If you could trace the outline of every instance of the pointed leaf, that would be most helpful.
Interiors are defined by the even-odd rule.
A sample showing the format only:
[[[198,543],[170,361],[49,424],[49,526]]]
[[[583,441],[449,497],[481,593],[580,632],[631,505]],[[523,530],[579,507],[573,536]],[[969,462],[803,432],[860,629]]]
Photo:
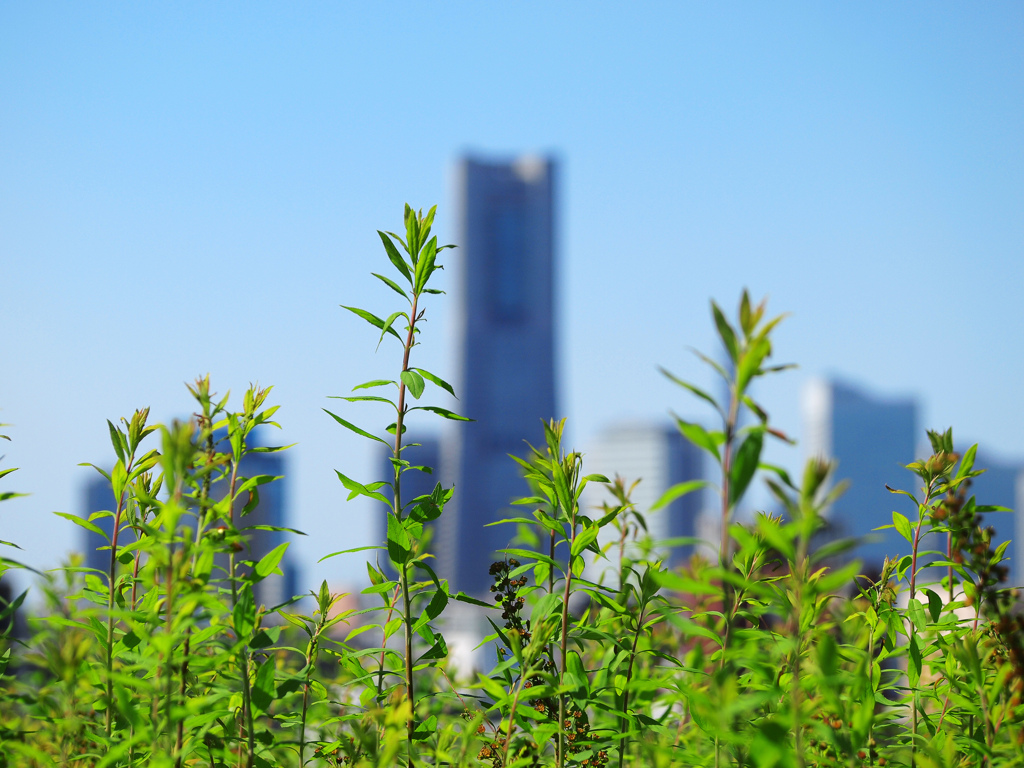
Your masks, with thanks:
[[[397,332],[390,326],[385,329],[385,321],[370,312],[354,307],[343,305],[339,305],[365,320],[372,325],[386,333],[389,333],[401,342],[401,339]]]
[[[411,368],[410,370],[417,371],[423,378],[444,389],[453,396],[455,396],[454,390],[450,384],[426,370],[421,368]]]
[[[389,443],[381,438],[374,435],[359,428],[337,415],[325,409],[323,409],[326,413],[336,420],[338,423],[352,431],[364,437],[381,443],[389,447],[391,447]]]
[[[377,231],[383,243],[389,259],[399,272],[412,284],[412,278],[408,266],[392,242],[388,235],[381,231]]]

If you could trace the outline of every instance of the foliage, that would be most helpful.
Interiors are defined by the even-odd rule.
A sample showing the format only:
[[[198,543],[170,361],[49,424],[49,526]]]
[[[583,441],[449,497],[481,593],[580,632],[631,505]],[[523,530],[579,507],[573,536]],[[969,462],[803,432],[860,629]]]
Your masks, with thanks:
[[[432,388],[455,395],[450,383],[413,364],[442,251],[431,231],[435,215],[405,207],[403,233],[379,232],[391,272],[373,276],[401,298],[401,308],[384,316],[351,305],[344,308],[373,327],[376,345],[397,343],[395,378],[358,383],[341,402],[372,404],[387,413],[378,428],[358,427],[340,408],[327,413],[344,429],[388,449],[393,475],[367,484],[336,472],[349,498],[368,497],[386,517],[386,541],[375,547],[333,552],[328,558],[374,549],[360,609],[322,584],[307,596],[268,606],[260,602],[261,584],[279,574],[287,543],[257,558],[247,550],[260,489],[278,477],[244,474],[249,453],[282,450],[254,445],[254,429],[276,425],[268,388],[248,387],[237,410],[213,393],[208,375],[188,387],[196,412],[189,421],[151,426],[148,408],[107,426],[114,458],[110,471],[97,467],[113,490],[114,508],[84,518],[60,516],[105,539],[110,566],[100,573],[75,561],[40,578],[42,610],[22,646],[9,639],[11,619],[26,595],[2,602],[0,755],[7,766],[544,766],[600,768],[607,765],[868,766],[1009,766],[1024,763],[1024,622],[1005,583],[1005,544],[995,548],[982,516],[996,510],[969,495],[977,447],[956,455],[951,431],[929,433],[932,455],[909,466],[922,483],[919,491],[892,490],[906,502],[891,524],[906,541],[911,554],[887,561],[878,580],[865,579],[849,553],[856,542],[833,539],[826,510],[843,490],[834,465],[821,457],[808,462],[799,481],[761,459],[766,440],[790,442],[751,394],[752,382],[790,367],[770,364],[777,318],[743,292],[735,321],[711,303],[725,362],[697,353],[725,385],[723,399],[666,372],[687,394],[711,409],[715,426],[676,419],[679,429],[717,468],[713,482],[689,481],[669,489],[649,511],[631,502],[635,481],[585,473],[585,456],[564,446],[564,421],[544,424],[544,443],[515,458],[531,491],[516,502],[523,513],[500,523],[517,529],[516,545],[501,552],[491,568],[491,602],[453,591],[431,564],[430,532],[457,490],[440,485],[416,499],[403,494],[403,475],[420,467],[406,435],[410,418],[466,419],[426,399]],[[709,485],[721,526],[713,562],[695,555],[683,569],[666,566],[665,552],[695,541],[650,542],[646,516]],[[444,614],[454,601],[470,605],[489,622],[496,662],[470,676],[452,667]],[[775,498],[775,511],[741,523],[735,512],[759,475]],[[588,483],[606,487],[607,500],[596,510],[580,505]],[[587,566],[607,558],[617,566],[609,577]],[[3,558],[0,575],[18,562]],[[925,548],[944,539],[944,552]]]

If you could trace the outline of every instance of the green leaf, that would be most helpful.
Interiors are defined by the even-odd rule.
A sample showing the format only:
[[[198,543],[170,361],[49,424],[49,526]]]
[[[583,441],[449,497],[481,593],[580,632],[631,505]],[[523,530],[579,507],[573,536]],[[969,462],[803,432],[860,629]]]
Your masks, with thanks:
[[[265,578],[275,572],[280,572],[278,566],[283,557],[288,546],[287,542],[277,546],[263,557],[260,560],[254,567],[254,573],[261,579]]]
[[[835,640],[829,633],[823,633],[817,649],[819,667],[824,676],[830,678],[835,676],[838,671],[838,648]]]
[[[255,603],[251,584],[244,582],[239,594],[239,598],[232,612],[233,625],[238,639],[248,639],[254,627],[255,621]]]
[[[422,376],[414,370],[401,371],[401,380],[407,387],[414,398],[419,399],[424,390],[424,381]]]
[[[389,278],[386,277],[377,273],[370,273],[375,277],[382,281],[389,287],[408,300],[409,298],[405,291]]]
[[[369,439],[374,440],[390,447],[389,443],[381,438],[366,431],[354,425],[337,415],[325,409],[322,410],[336,420],[338,423],[359,435]]]
[[[698,490],[707,486],[709,482],[702,480],[693,480],[679,483],[667,489],[657,501],[651,506],[650,511],[653,512],[669,505],[679,498],[694,491]]]
[[[731,506],[735,506],[743,496],[758,466],[763,443],[763,431],[757,430],[749,433],[737,450],[729,473],[730,477],[729,502]]]
[[[85,529],[91,532],[102,536],[104,540],[109,542],[110,538],[104,531],[94,524],[89,521],[68,513],[54,512],[53,514],[68,520]]]
[[[389,259],[399,272],[412,284],[412,278],[408,266],[395,246],[387,234],[378,230],[378,233],[383,243]]]
[[[351,500],[357,496],[364,496],[381,502],[390,506],[391,502],[386,497],[379,493],[376,489],[387,484],[383,482],[373,483],[368,486],[359,483],[349,478],[339,471],[336,470],[336,474],[346,489],[350,491],[348,500]]]
[[[123,448],[120,434],[110,420],[106,420],[109,428],[111,442],[118,458],[123,464],[125,461],[125,454]]]
[[[679,378],[664,368],[659,366],[659,371],[676,384],[686,389],[711,405],[725,418],[725,413],[717,401],[703,390]]]
[[[381,330],[381,335],[379,339],[377,347],[382,343],[385,334],[389,332],[393,332],[393,322],[400,317],[406,317],[405,312],[398,311],[393,313],[385,320]]]
[[[410,370],[417,371],[423,378],[444,389],[453,396],[455,396],[454,390],[450,384],[422,368],[411,368]]]
[[[422,291],[434,270],[437,250],[437,241],[436,236],[430,239],[420,254],[419,259],[416,265],[415,284],[415,292],[418,293]]]
[[[275,668],[275,660],[273,656],[260,665],[256,673],[254,682],[251,692],[251,700],[253,708],[261,712],[266,712],[274,700],[275,692],[274,678]]]
[[[371,545],[333,552],[321,558],[317,561],[318,563],[328,559],[339,555],[353,553],[368,550],[376,550],[383,549],[383,547],[376,545]],[[368,568],[370,567],[368,562],[367,564]]]
[[[563,684],[569,691],[580,694],[582,696],[586,696],[589,682],[587,673],[581,658],[576,651],[570,651],[567,656],[566,661],[566,669],[563,678]]]
[[[907,517],[898,512],[894,511],[892,514],[893,524],[897,530],[909,543],[913,543],[913,536],[912,527]]]
[[[720,337],[731,359],[734,364],[738,363],[739,351],[735,332],[716,303],[712,300],[711,304],[714,320]]]
[[[354,387],[352,391],[360,389],[377,387],[397,383],[391,380],[370,380],[372,381],[365,382]]]
[[[455,600],[479,607],[483,607],[493,609],[494,605],[491,603],[485,602],[470,596],[461,591],[453,596]]]
[[[676,422],[680,431],[690,442],[714,456],[720,464],[721,459],[716,441],[700,424],[688,422],[680,418],[676,417]]]
[[[412,543],[404,525],[392,514],[388,514],[387,523],[387,543],[389,556],[394,563],[399,566],[406,564],[409,560]]]
[[[930,616],[933,623],[938,623],[941,617],[942,605],[943,605],[942,600],[935,592],[929,589],[924,590],[928,600],[928,607]]]
[[[410,411],[419,410],[423,410],[435,413],[449,420],[462,421],[470,422],[475,420],[457,414],[447,409],[434,406],[418,406],[410,409]]]
[[[385,325],[385,321],[368,311],[357,308],[344,305],[339,305],[355,314],[385,333],[389,333],[401,342],[400,337],[393,327]]]
[[[927,618],[922,602],[916,598],[909,599],[908,612],[914,625],[920,632],[924,632],[927,627]]]
[[[911,688],[916,688],[920,679],[922,668],[922,656],[916,635],[912,633],[909,639],[908,648],[908,677]]]

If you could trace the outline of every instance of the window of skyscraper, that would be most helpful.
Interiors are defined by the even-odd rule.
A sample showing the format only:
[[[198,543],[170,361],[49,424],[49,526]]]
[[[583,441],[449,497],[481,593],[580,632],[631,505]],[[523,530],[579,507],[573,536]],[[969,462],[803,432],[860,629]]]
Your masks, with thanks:
[[[522,316],[525,305],[526,261],[524,252],[526,240],[525,233],[526,219],[522,200],[506,199],[500,201],[494,215],[490,253],[491,259],[489,272],[494,283],[492,294],[494,300],[493,311],[499,319],[506,321],[518,320]]]

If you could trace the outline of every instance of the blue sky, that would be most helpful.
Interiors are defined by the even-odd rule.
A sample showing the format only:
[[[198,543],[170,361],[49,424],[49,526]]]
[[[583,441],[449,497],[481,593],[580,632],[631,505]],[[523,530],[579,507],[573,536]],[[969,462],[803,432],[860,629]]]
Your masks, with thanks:
[[[159,421],[191,412],[184,382],[210,371],[215,389],[240,394],[250,380],[273,385],[285,441],[294,442],[289,489],[296,526],[314,534],[297,545],[309,584],[358,576],[362,561],[311,563],[328,551],[367,543],[373,509],[346,501],[332,469],[368,479],[372,467],[366,450],[319,410],[358,382],[395,369],[394,349],[373,354],[374,339],[339,303],[390,312],[390,296],[368,276],[385,265],[375,229],[398,227],[403,203],[438,206],[441,237],[452,234],[450,168],[462,151],[504,158],[525,151],[554,153],[561,160],[559,297],[562,404],[578,445],[616,419],[705,413],[657,375],[657,364],[707,382],[686,347],[713,347],[708,299],[733,308],[744,285],[790,316],[777,333],[777,358],[802,366],[757,390],[779,426],[799,437],[799,388],[809,375],[840,375],[879,394],[919,396],[924,426],[946,427],[1006,459],[1024,459],[1024,325],[1019,310],[1024,277],[1024,12],[1020,3],[952,4],[419,4],[90,4],[4,3],[0,12],[0,419],[12,425],[3,466],[22,467],[3,486],[33,494],[0,507],[4,538],[22,543],[28,563],[52,567],[75,543],[75,530],[50,511],[81,512],[82,463],[110,460],[105,423],[148,404]],[[419,363],[439,373],[451,368],[446,305],[442,297],[432,305]],[[794,466],[802,456],[797,447],[773,457]],[[379,416],[352,411],[368,427]]]

